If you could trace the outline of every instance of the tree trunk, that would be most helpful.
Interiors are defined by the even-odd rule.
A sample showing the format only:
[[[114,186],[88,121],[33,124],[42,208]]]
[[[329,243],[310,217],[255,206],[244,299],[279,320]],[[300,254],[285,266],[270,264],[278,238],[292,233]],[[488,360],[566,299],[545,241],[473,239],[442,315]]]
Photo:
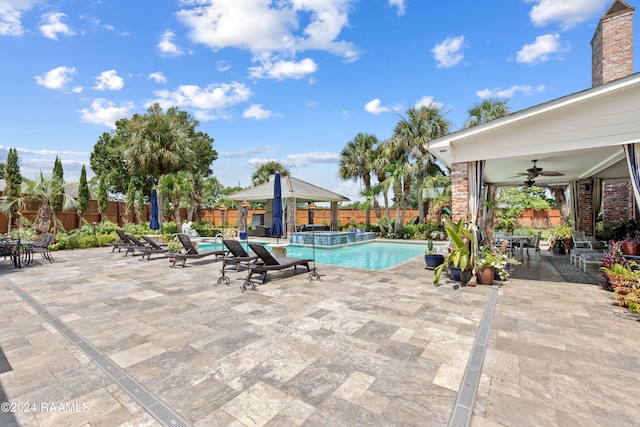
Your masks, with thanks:
[[[556,204],[561,213],[562,216],[565,221],[569,218],[569,214],[570,214],[566,196],[566,186],[550,186],[549,189],[552,193],[556,201]]]
[[[43,203],[38,210],[36,217],[34,221],[33,228],[36,233],[41,234],[48,233],[51,229],[52,216],[52,212],[49,203]]]

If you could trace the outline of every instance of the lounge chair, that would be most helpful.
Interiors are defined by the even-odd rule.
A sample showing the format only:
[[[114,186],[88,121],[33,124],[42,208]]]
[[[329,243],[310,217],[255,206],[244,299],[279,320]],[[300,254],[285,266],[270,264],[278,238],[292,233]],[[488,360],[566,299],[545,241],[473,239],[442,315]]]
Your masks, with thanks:
[[[264,264],[255,264],[251,266],[247,281],[250,282],[251,278],[254,273],[258,273],[262,275],[262,283],[265,283],[266,275],[268,271],[278,271],[293,267],[295,271],[298,265],[303,265],[307,267],[307,272],[310,271],[309,262],[314,261],[311,259],[298,258],[292,257],[274,258],[266,248],[260,244],[250,243],[249,246],[258,257],[262,260]]]
[[[144,254],[143,250],[148,249],[148,244],[144,243],[137,238],[131,233],[125,233],[125,236],[130,240],[130,245],[126,247],[126,252],[124,256],[127,256],[128,253],[132,253],[132,256],[136,256],[135,255],[136,250]]]
[[[142,238],[146,243],[146,247],[139,250],[143,253],[141,260],[145,260],[145,255],[149,261],[152,254],[164,254],[168,253],[168,244],[159,244],[150,238],[142,234]]]
[[[213,255],[219,257],[223,257],[229,252],[225,250],[216,250],[198,251],[187,234],[179,233],[176,235],[183,247],[183,251],[171,255],[174,260],[172,266],[175,266],[176,262],[181,261],[183,269],[187,259],[198,259]]]
[[[223,271],[227,264],[235,264],[237,272],[238,271],[241,263],[247,263],[247,266],[252,262],[260,258],[253,252],[249,253],[244,249],[242,245],[238,240],[230,239],[223,239],[223,243],[229,250],[232,256],[230,257],[228,256],[224,258],[223,265]]]
[[[133,244],[126,235],[123,229],[116,229],[116,232],[120,240],[119,242],[115,242],[111,244],[112,248],[112,253],[117,248],[119,252],[124,248],[128,248]]]

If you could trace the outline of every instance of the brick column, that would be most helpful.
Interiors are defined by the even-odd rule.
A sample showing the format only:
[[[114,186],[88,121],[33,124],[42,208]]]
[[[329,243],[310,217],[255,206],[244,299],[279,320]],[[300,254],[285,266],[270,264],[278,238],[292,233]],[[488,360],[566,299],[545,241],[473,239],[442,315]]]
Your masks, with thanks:
[[[577,196],[578,206],[576,230],[584,231],[588,235],[594,235],[593,224],[593,181],[590,179],[586,179],[578,181],[578,192]]]
[[[621,221],[632,219],[634,211],[634,204],[633,189],[630,181],[607,181],[603,183],[603,192],[602,196],[603,204],[603,225],[605,229]]]
[[[469,208],[469,194],[468,171],[468,163],[453,163],[451,167],[452,197],[452,221],[457,222],[460,218],[468,220]]]

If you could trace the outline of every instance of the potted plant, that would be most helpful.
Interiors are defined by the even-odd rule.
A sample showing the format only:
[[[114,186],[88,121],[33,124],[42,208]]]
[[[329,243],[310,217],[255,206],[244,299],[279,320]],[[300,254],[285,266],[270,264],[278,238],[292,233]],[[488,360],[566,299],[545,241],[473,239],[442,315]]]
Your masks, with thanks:
[[[548,239],[549,243],[549,249],[553,251],[554,254],[566,254],[567,250],[571,249],[572,246],[571,241],[571,237],[572,229],[569,225],[561,224],[551,229]]]
[[[425,263],[427,268],[434,269],[440,265],[444,263],[445,256],[435,251],[433,241],[432,239],[427,239],[427,250],[425,254]]]
[[[504,281],[509,277],[512,266],[520,264],[518,261],[509,257],[506,252],[498,251],[487,246],[483,246],[475,260],[476,275],[478,284],[493,284],[495,280]]]
[[[434,286],[438,286],[443,269],[451,267],[452,280],[456,280],[455,274],[453,269],[458,269],[460,273],[458,280],[463,283],[468,283],[473,274],[472,271],[474,258],[473,243],[473,236],[471,232],[465,228],[462,219],[455,223],[449,217],[444,217],[446,224],[445,230],[449,236],[452,244],[449,249],[449,252],[445,255],[443,264],[435,268]]]
[[[640,255],[640,233],[636,232],[635,236],[633,238],[630,233],[627,233],[624,240],[622,242],[622,249],[626,255],[636,256]]]

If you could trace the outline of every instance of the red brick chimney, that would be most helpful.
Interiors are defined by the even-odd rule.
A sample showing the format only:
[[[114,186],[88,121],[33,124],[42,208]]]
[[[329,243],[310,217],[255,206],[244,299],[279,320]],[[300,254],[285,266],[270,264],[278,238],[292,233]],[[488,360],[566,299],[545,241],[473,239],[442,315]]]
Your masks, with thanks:
[[[592,50],[592,86],[596,86],[633,74],[633,13],[635,9],[622,0],[615,0],[601,19],[591,42]]]

